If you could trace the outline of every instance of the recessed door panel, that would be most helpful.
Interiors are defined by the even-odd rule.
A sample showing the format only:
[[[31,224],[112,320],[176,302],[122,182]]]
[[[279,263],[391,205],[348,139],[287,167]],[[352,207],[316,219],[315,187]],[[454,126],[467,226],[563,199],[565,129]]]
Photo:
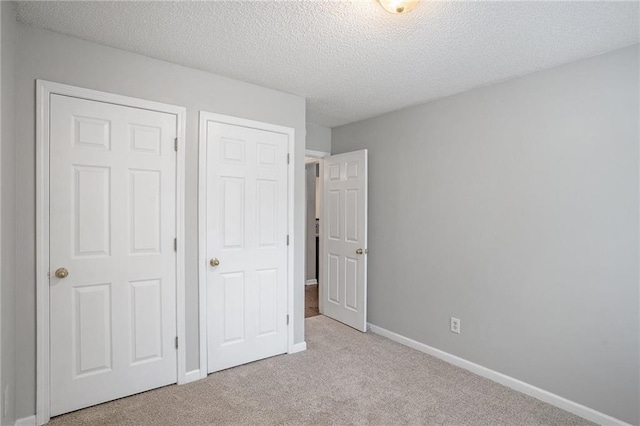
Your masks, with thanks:
[[[76,367],[74,377],[76,379],[83,375],[94,374],[111,370],[112,364],[112,351],[111,292],[111,284],[99,284],[74,287],[72,297],[74,309],[73,316],[74,337],[73,342]]]
[[[73,116],[73,122],[72,126],[73,134],[72,139],[74,143],[74,148],[103,150],[107,151],[110,150],[111,143],[110,136],[111,124],[110,120],[101,119],[93,117]]]
[[[340,172],[341,165],[339,164],[332,164],[328,166],[328,171],[327,175],[330,181],[339,181],[341,173]]]
[[[256,199],[257,229],[258,247],[275,247],[277,240],[278,223],[277,219],[278,195],[277,181],[260,179],[256,181],[256,187],[257,195]]]
[[[129,214],[131,234],[130,235],[131,253],[144,254],[160,252],[161,224],[161,175],[159,171],[137,170],[130,170],[130,191],[129,196],[130,216]]]
[[[74,253],[76,257],[97,256],[110,256],[111,220],[111,213],[110,202],[111,198],[110,167],[80,166],[73,166],[74,172],[73,198],[74,212],[73,220],[74,224]]]
[[[277,157],[278,147],[275,145],[260,143],[257,146],[257,166],[264,167],[273,168],[277,166]]]
[[[161,155],[162,141],[162,130],[160,127],[148,126],[137,124],[130,124],[130,148],[132,152],[153,155]]]
[[[257,270],[257,274],[259,317],[258,337],[259,336],[276,332],[277,328],[277,311],[278,295],[277,291],[278,279],[278,273],[276,269]]]
[[[357,161],[356,161],[345,162],[346,176],[346,180],[355,179],[358,177],[359,162]]]
[[[223,321],[224,333],[224,339],[223,344],[233,343],[244,339],[245,333],[245,280],[244,273],[240,272],[234,273],[226,273],[221,275],[224,305]]]
[[[345,216],[344,214],[345,222],[345,238],[347,242],[356,243],[358,242],[358,202],[358,189],[347,189],[345,192]]]
[[[54,94],[49,97],[49,185],[50,243],[49,252],[50,278],[50,412],[53,416],[176,382],[177,377],[176,328],[176,253],[172,248],[176,232],[176,154],[174,147],[177,125],[176,115]]]
[[[344,279],[345,293],[345,307],[357,311],[358,306],[357,305],[358,276],[358,259],[349,257],[345,257]]]
[[[220,228],[222,235],[223,247],[226,249],[235,249],[242,248],[244,239],[244,232],[245,224],[244,217],[245,211],[244,207],[245,203],[245,183],[243,178],[225,177],[221,179],[222,187],[222,198],[220,203],[220,207],[222,211],[222,225]]]
[[[206,173],[206,264],[208,371],[212,372],[286,352],[287,348],[287,231],[288,219],[287,206],[288,170],[287,159],[289,135],[250,127],[222,123],[203,112],[201,128],[207,130],[201,134],[201,150],[206,156],[206,168],[200,172]]]
[[[222,137],[220,143],[222,149],[221,162],[229,164],[237,164],[242,165],[245,161],[245,142],[244,140],[228,138],[229,137]]]
[[[160,279],[151,279],[147,280],[135,281],[130,283],[131,287],[131,362],[133,363],[154,361],[162,358],[162,292]]]
[[[328,192],[327,202],[328,206],[328,217],[327,221],[328,227],[328,238],[334,240],[340,240],[341,236],[340,230],[341,228],[341,222],[340,218],[341,214],[341,203],[340,201],[341,195],[339,190],[333,190]]]
[[[328,257],[327,266],[327,279],[328,297],[328,301],[336,304],[340,304],[340,259],[339,255],[329,253]]]

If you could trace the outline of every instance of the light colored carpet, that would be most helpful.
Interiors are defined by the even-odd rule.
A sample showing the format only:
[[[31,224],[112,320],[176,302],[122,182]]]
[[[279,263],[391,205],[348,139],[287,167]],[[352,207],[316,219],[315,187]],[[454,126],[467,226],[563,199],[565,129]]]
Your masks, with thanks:
[[[320,314],[319,309],[319,301],[318,284],[313,285],[305,285],[305,318],[309,318]]]
[[[203,380],[182,386],[169,386],[54,418],[50,425],[238,425],[242,424],[265,425],[359,425],[363,424],[386,425],[585,425],[592,424],[576,416],[412,349],[371,333],[363,334],[323,316],[317,316],[306,320],[307,351],[292,355],[283,355],[216,373]]]

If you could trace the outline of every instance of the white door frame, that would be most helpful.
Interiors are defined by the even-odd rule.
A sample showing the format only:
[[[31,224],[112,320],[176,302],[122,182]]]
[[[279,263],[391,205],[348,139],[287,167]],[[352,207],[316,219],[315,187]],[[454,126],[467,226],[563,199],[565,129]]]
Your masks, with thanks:
[[[294,326],[295,322],[293,294],[294,290],[294,258],[295,248],[294,225],[295,141],[295,132],[292,128],[236,117],[200,111],[199,120],[199,139],[198,196],[198,253],[199,295],[199,313],[200,377],[204,378],[208,375],[207,312],[207,279],[206,226],[207,168],[207,128],[206,123],[210,121],[285,134],[288,138],[288,151],[290,158],[287,187],[288,187],[287,230],[290,242],[287,248],[287,313],[289,317],[289,323],[287,327],[288,341],[288,353],[296,352],[294,345]]]
[[[185,208],[184,191],[185,167],[185,151],[184,146],[186,109],[182,107],[118,95],[41,80],[37,80],[36,107],[36,316],[37,341],[36,352],[36,418],[38,426],[47,423],[50,419],[50,340],[49,315],[50,311],[49,286],[49,173],[49,136],[50,98],[54,94],[131,107],[166,113],[175,115],[177,120],[177,136],[181,145],[177,152],[176,175],[176,222],[177,244],[176,271],[176,317],[177,335],[180,343],[177,354],[177,376],[178,384],[185,383],[186,360],[185,343],[185,233],[184,212]]]
[[[320,185],[319,197],[315,200],[319,205],[319,225],[319,229],[318,233],[319,237],[318,258],[318,268],[317,272],[318,278],[318,293],[319,311],[322,315],[324,308],[322,297],[323,292],[321,274],[325,271],[323,270],[324,260],[321,255],[323,247],[324,223],[323,212],[323,182],[323,158],[331,155],[330,152],[311,150],[307,149],[305,152],[305,157],[311,158],[315,159],[304,163],[309,164],[315,163],[318,164],[319,170],[319,176],[315,179],[319,180],[318,184]],[[306,219],[306,202],[305,204],[305,221]],[[305,257],[305,262],[309,260]],[[306,235],[305,237],[305,244],[306,242]],[[305,231],[307,228],[305,225]]]

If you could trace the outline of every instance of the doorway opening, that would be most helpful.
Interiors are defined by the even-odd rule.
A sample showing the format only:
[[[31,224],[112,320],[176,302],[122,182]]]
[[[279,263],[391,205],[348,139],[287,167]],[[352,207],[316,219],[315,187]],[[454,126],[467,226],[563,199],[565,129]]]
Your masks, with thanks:
[[[305,319],[322,314],[322,283],[323,261],[321,253],[322,248],[323,216],[323,159],[331,156],[328,152],[305,150],[305,192],[306,196],[305,203],[305,308]]]
[[[308,156],[305,159],[306,201],[306,206],[305,271],[305,318],[308,318],[320,315],[319,302],[320,264],[320,257],[319,253],[320,249],[320,228],[321,208],[320,165],[321,159]]]

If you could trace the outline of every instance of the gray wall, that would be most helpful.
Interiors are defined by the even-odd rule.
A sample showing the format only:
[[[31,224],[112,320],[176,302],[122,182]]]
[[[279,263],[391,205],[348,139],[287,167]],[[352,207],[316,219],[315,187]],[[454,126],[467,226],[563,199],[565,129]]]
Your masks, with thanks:
[[[312,123],[306,123],[306,149],[331,153],[331,128]]]
[[[534,385],[628,422],[639,424],[639,296],[638,292],[639,202],[639,58],[637,45],[618,51],[333,129],[332,136],[333,154],[369,148],[369,318],[372,323]],[[450,316],[461,318],[461,335],[448,332]]]
[[[16,349],[19,356],[17,367],[17,417],[32,415],[35,410],[35,228],[34,224],[35,156],[34,138],[35,80],[41,79],[183,106],[187,108],[186,172],[187,234],[186,258],[187,346],[187,370],[197,369],[198,356],[197,259],[197,178],[198,112],[202,110],[246,118],[295,128],[297,149],[293,161],[295,169],[295,283],[295,342],[304,341],[304,202],[305,99],[276,91],[220,77],[207,73],[19,24],[18,29],[17,82],[16,110],[17,114],[17,231],[20,236],[17,247],[19,278],[16,306],[17,314],[17,328]]]
[[[15,291],[16,287],[15,274],[15,156],[15,112],[14,108],[15,94],[15,84],[16,24],[14,5],[8,2],[0,2],[0,50],[1,54],[0,109],[1,113],[0,154],[0,227],[1,231],[0,284],[1,335],[0,396],[8,388],[7,416],[0,415],[0,425],[13,425],[15,418],[16,365],[15,360]]]

